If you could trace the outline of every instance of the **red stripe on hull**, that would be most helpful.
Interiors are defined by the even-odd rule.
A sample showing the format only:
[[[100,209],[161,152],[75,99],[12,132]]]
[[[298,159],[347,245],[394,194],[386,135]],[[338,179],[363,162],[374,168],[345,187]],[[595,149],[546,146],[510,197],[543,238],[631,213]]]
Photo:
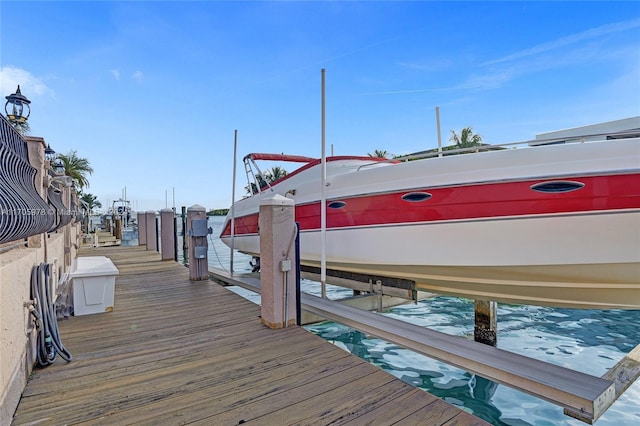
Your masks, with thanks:
[[[327,228],[337,228],[386,224],[414,223],[515,216],[572,213],[640,208],[640,174],[625,174],[621,175],[580,177],[560,180],[584,183],[584,188],[564,193],[543,193],[532,190],[530,186],[543,182],[549,182],[549,179],[436,188],[424,188],[372,195],[330,199],[346,203],[344,207],[337,209],[327,208]],[[300,223],[301,230],[320,229],[320,201],[296,206],[296,221]],[[258,233],[258,212],[251,215],[235,218],[236,235]],[[404,201],[401,196],[415,192],[425,192],[432,195],[428,200],[418,202]],[[228,223],[221,236],[230,235],[230,227]]]

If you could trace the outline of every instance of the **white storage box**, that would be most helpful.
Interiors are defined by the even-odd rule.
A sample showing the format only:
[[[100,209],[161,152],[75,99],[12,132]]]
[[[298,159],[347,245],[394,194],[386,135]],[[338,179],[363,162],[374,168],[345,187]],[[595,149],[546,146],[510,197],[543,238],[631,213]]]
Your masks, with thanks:
[[[110,259],[104,256],[95,256],[91,257],[78,257],[73,261],[69,275],[72,279],[74,312],[75,316],[107,312],[112,312],[114,303],[115,277],[119,272]]]

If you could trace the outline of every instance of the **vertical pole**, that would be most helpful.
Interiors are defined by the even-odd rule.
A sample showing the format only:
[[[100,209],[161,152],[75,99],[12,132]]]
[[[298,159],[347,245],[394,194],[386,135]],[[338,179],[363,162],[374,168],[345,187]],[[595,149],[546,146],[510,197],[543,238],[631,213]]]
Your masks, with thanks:
[[[322,298],[326,298],[326,164],[325,141],[325,93],[326,89],[325,82],[325,71],[324,67],[321,71],[321,201],[320,205],[321,227],[321,294]]]
[[[235,210],[234,206],[235,202],[236,171],[237,153],[237,139],[238,133],[237,128],[234,132],[234,144],[233,165],[232,188],[231,211],[231,231],[230,260],[230,274],[233,275],[234,273],[233,265],[234,255],[234,248],[235,226]]]
[[[189,235],[190,242],[188,246],[189,270],[190,280],[196,281],[203,280],[208,280],[208,267],[207,250],[208,244],[207,239],[207,235],[199,235],[194,232],[194,221],[199,220],[207,220],[205,208],[195,204],[187,209],[187,230],[185,235]]]
[[[188,255],[188,245],[187,222],[187,211],[185,206],[181,206],[181,210],[182,232],[182,236],[183,264],[187,265],[189,260]]]
[[[146,245],[146,213],[140,212],[137,213],[138,233],[138,245]]]
[[[123,213],[123,225],[126,229],[128,226],[128,221],[129,207],[128,209],[129,204],[127,202],[127,198],[126,185],[123,190],[124,197],[124,207],[125,209]]]
[[[301,283],[300,276],[301,278],[300,259],[300,226],[299,222],[296,222],[295,252],[295,262],[296,278],[295,282],[296,286],[295,289],[296,311],[296,324],[301,325],[302,318],[301,305]]]
[[[261,269],[260,273],[261,287],[261,317],[264,324],[271,328],[283,328],[297,323],[296,308],[295,286],[289,284],[296,281],[296,267],[295,250],[293,250],[296,227],[294,219],[295,209],[293,200],[277,194],[270,198],[263,199],[260,203],[260,209],[259,213]]]
[[[493,301],[475,300],[474,310],[475,316],[474,341],[493,346],[497,346],[497,302]]]
[[[161,260],[173,260],[175,256],[174,225],[174,217],[172,209],[168,208],[161,210],[160,215],[161,225],[160,223],[161,237]]]
[[[158,251],[157,242],[157,232],[155,216],[155,211],[148,211],[145,213],[146,231],[146,251]]]
[[[439,106],[436,106],[436,120],[437,128],[438,148],[438,156],[442,157],[442,149],[441,132],[440,121]]]
[[[173,220],[173,238],[174,244],[173,249],[174,261],[178,263],[178,243],[177,222],[177,218],[175,214],[175,206],[172,210]]]

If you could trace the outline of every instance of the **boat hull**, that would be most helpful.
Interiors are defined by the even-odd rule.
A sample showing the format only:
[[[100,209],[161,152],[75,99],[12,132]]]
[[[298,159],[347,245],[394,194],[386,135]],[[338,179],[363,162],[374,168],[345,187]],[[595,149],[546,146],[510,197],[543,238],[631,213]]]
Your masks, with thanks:
[[[381,226],[354,229],[326,230],[327,268],[357,273],[401,278],[414,281],[417,289],[448,295],[512,303],[592,309],[640,309],[640,263],[637,258],[640,251],[640,211],[628,211],[619,213],[545,218],[525,218],[429,225]],[[312,248],[320,247],[321,232],[304,230],[301,234],[301,264],[320,267],[320,253]],[[235,236],[235,248],[259,257],[259,235]],[[626,232],[618,232],[610,227],[613,223]],[[557,238],[560,230],[565,238]],[[552,246],[544,242],[555,241]],[[525,236],[534,234],[536,239]]]
[[[327,268],[359,273],[408,279],[414,281],[418,289],[450,295],[515,303],[599,309],[618,308],[640,310],[640,139],[555,147],[546,147],[466,155],[384,167],[359,167],[354,169],[347,163],[328,170],[326,231],[320,230],[320,204],[317,186],[317,170],[307,170],[265,192],[236,203],[233,246],[243,252],[259,256],[258,211],[260,200],[275,194],[295,194],[296,218],[301,228],[301,263],[319,267],[321,260],[320,247],[325,239]],[[221,238],[228,245],[232,245],[229,217]]]

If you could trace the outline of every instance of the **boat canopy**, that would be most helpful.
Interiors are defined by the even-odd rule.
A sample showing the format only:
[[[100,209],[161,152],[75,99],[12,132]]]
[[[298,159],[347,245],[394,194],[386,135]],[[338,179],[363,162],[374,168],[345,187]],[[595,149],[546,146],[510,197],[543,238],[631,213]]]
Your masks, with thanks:
[[[257,153],[250,153],[245,156],[243,160],[244,162],[248,159],[254,160],[282,161],[287,162],[293,162],[306,163],[316,161],[319,159],[308,157],[295,155],[281,154]]]

